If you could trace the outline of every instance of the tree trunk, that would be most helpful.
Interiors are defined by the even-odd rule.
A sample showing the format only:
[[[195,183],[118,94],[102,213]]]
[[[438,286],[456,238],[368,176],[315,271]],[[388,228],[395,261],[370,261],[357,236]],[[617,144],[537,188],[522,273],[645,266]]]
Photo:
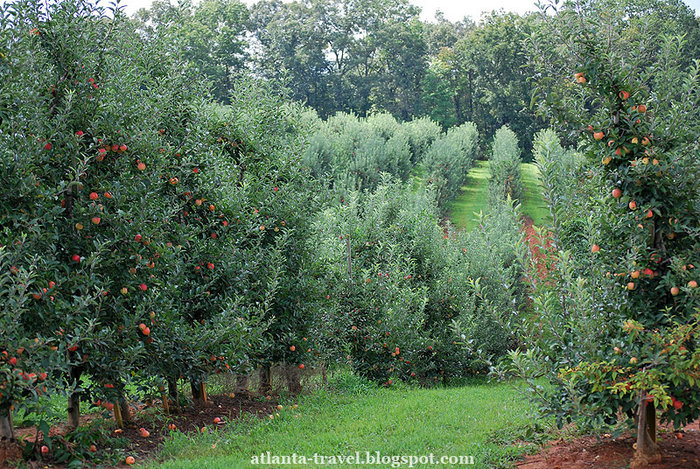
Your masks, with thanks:
[[[249,376],[247,375],[237,375],[237,378],[235,388],[235,393],[248,393],[249,391]]]
[[[193,381],[190,381],[190,385],[192,397],[194,401],[200,401],[201,399],[200,389],[197,382]]]
[[[66,432],[71,432],[78,428],[80,416],[80,396],[78,392],[74,392],[69,395],[67,409],[68,417],[66,429]],[[82,370],[80,367],[71,367],[70,372],[70,377],[72,384],[74,383],[76,387],[80,385]]]
[[[637,420],[637,440],[635,453],[630,465],[630,469],[646,469],[650,463],[656,463],[661,461],[661,454],[658,446],[656,442],[656,415],[655,408],[652,401],[647,401],[647,396],[646,392],[642,392],[640,398]]]
[[[460,95],[456,94],[452,97],[454,107],[455,109],[456,121],[458,125],[462,123],[462,112],[460,99]]]
[[[271,369],[270,365],[264,365],[260,368],[259,377],[259,382],[258,393],[265,395],[269,395],[271,391]]]
[[[328,385],[327,367],[325,362],[323,362],[321,366],[322,379],[322,383],[324,386],[324,387]]]
[[[14,440],[14,432],[12,418],[12,412],[9,408],[7,409],[3,409],[0,414],[0,439]]]
[[[190,382],[193,400],[201,404],[207,404],[207,397],[206,388],[203,380],[201,378],[198,382],[192,381]]]
[[[171,414],[169,405],[168,401],[168,397],[163,388],[161,391],[161,396],[163,409],[166,415],[170,415]]]
[[[132,418],[131,411],[128,400],[122,395],[119,400],[119,404],[122,420],[125,423],[132,423]]]
[[[203,380],[199,385],[200,390],[200,394],[202,402],[205,404],[208,402],[208,397],[205,384]]]
[[[179,412],[180,407],[179,406],[179,393],[177,385],[177,380],[168,380],[168,396],[170,400],[170,409],[174,412]]]
[[[119,404],[118,402],[114,404],[113,411],[115,421],[118,427],[118,428],[123,429],[124,427],[124,422],[122,416],[120,402]]]
[[[80,399],[78,393],[74,392],[75,393],[71,393],[68,399],[68,405],[67,409],[68,415],[68,419],[66,429],[67,432],[71,432],[78,428],[79,424],[80,414]]]
[[[285,370],[288,392],[293,395],[297,395],[302,392],[301,379],[301,373],[298,367],[293,365],[286,365]]]

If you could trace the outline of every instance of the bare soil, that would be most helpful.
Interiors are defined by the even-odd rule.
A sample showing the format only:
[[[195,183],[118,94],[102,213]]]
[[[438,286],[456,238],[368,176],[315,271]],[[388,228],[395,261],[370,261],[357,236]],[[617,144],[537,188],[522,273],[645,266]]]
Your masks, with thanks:
[[[114,423],[114,435],[129,440],[127,448],[121,450],[135,458],[137,462],[155,458],[166,438],[171,432],[169,425],[174,424],[179,432],[193,434],[205,431],[213,431],[219,426],[213,422],[216,417],[222,420],[222,425],[247,414],[260,418],[267,418],[276,411],[277,400],[275,396],[262,397],[244,392],[233,395],[223,395],[209,396],[207,404],[194,403],[170,415],[164,415],[160,412],[155,412],[143,405],[132,406],[132,421],[119,431]],[[50,453],[40,461],[28,462],[29,467],[46,468],[61,468],[66,467],[53,461]],[[0,444],[0,455],[7,451],[6,460],[17,460],[21,455],[21,448],[14,446]],[[36,428],[22,428],[17,430],[17,437],[26,442],[34,442],[36,438]],[[81,426],[103,417],[95,415],[86,415],[81,418]],[[64,431],[63,425],[56,425],[50,429],[50,436],[61,435]],[[9,462],[3,463],[0,457],[0,468],[17,467]],[[145,438],[140,435],[140,428],[144,428],[151,434]],[[115,448],[98,447],[98,451],[110,451]],[[124,464],[116,467],[129,467]]]
[[[592,436],[567,440],[556,440],[550,443],[544,450],[537,454],[525,457],[523,461],[516,464],[517,469],[620,469],[627,468],[634,452],[633,445],[637,440],[630,435],[625,435],[614,440],[608,436],[600,438]],[[650,465],[648,469],[700,469],[700,430],[698,421],[678,431],[668,429],[660,431],[659,438],[659,444],[662,454],[662,459],[660,463]]]

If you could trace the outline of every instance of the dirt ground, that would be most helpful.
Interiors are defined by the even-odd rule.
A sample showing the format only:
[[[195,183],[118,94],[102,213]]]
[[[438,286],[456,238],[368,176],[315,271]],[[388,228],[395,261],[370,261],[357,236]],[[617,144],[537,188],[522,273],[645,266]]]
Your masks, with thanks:
[[[132,422],[126,424],[123,430],[116,430],[115,434],[130,441],[124,452],[141,462],[155,457],[165,439],[170,433],[169,425],[173,423],[178,431],[193,434],[203,431],[210,431],[217,427],[213,420],[218,417],[223,424],[239,418],[246,413],[261,418],[267,418],[277,410],[277,400],[274,395],[268,398],[239,393],[234,395],[223,395],[209,396],[207,405],[193,404],[183,409],[178,413],[167,416],[167,420],[159,420],[154,417],[154,413],[143,407],[132,409]],[[29,468],[61,468],[66,466],[55,463],[50,454],[40,461],[31,461],[27,463]],[[23,440],[33,442],[36,437],[36,428],[22,428],[17,430],[17,436]],[[10,459],[15,459],[19,456],[16,445],[0,445],[0,456],[4,454]],[[88,415],[81,417],[81,424],[86,424],[92,420],[101,419],[101,416]],[[62,434],[63,430],[61,424],[51,428],[51,436]],[[140,433],[140,428],[144,428],[151,434],[145,438]],[[7,463],[3,464],[0,457],[0,468],[17,466]],[[109,451],[113,448],[98,448],[98,451]],[[116,467],[129,467],[124,464]]]
[[[527,457],[515,465],[519,469],[622,469],[627,467],[633,455],[633,445],[636,440],[631,436],[623,436],[614,440],[609,437],[597,438],[593,436],[569,440],[556,440],[550,443],[542,452]],[[700,469],[700,433],[699,422],[695,422],[678,432],[667,430],[660,431],[659,444],[662,454],[662,461],[657,464],[650,465],[648,469]]]

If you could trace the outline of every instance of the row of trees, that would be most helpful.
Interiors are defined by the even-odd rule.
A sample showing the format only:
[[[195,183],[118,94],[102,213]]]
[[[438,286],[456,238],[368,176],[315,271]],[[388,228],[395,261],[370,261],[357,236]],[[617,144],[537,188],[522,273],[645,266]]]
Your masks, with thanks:
[[[190,381],[195,398],[206,399],[203,384],[209,374],[225,371],[241,373],[284,360],[290,343],[301,342],[306,326],[301,299],[310,293],[303,284],[309,219],[317,199],[300,165],[304,136],[299,107],[280,100],[275,91],[262,84],[242,81],[236,90],[236,107],[221,110],[203,97],[207,92],[177,56],[161,54],[166,46],[156,41],[145,42],[117,11],[108,11],[85,0],[44,6],[36,2],[12,2],[1,7],[1,66],[4,79],[0,87],[2,193],[0,295],[4,313],[0,319],[0,428],[3,437],[12,437],[12,414],[34,408],[47,395],[68,394],[69,429],[78,426],[81,402],[104,402],[118,420],[127,419],[126,386],[178,405],[178,381]],[[302,348],[290,361],[300,364],[307,353]]]
[[[5,78],[0,85],[0,194],[7,200],[0,208],[0,338],[0,433],[12,439],[15,413],[35,411],[44,418],[48,398],[63,394],[68,401],[68,429],[76,428],[85,404],[103,406],[121,424],[128,419],[130,398],[159,398],[168,411],[176,411],[182,400],[178,390],[187,383],[194,399],[206,400],[206,380],[216,372],[242,376],[261,369],[261,392],[269,391],[271,365],[284,364],[290,391],[300,392],[300,369],[348,362],[360,374],[388,385],[400,378],[428,383],[485,369],[488,359],[502,354],[514,340],[509,325],[523,301],[522,260],[516,210],[508,205],[488,216],[474,234],[459,233],[441,223],[445,202],[455,195],[475,157],[479,133],[471,122],[445,132],[428,118],[401,123],[387,113],[364,118],[343,114],[324,121],[298,104],[287,102],[269,81],[238,79],[226,107],[215,103],[183,56],[187,39],[156,35],[145,38],[129,18],[86,0],[50,4],[21,0],[0,8],[0,67]],[[417,184],[408,177],[417,164],[425,168],[427,184]],[[60,450],[77,454],[80,448],[69,445]]]
[[[342,112],[366,116],[371,113],[386,112],[403,121],[425,116],[432,118],[446,129],[470,121],[475,123],[482,133],[483,142],[489,142],[500,127],[507,124],[516,134],[528,158],[530,154],[533,134],[546,123],[531,108],[532,92],[550,87],[532,79],[536,73],[528,58],[536,44],[534,38],[549,35],[549,26],[539,15],[493,12],[480,18],[451,22],[439,13],[433,22],[420,21],[418,8],[404,0],[380,1],[300,0],[289,2],[278,0],[262,0],[248,7],[238,0],[206,0],[197,4],[182,2],[175,6],[166,1],[156,0],[150,10],[140,10],[133,19],[143,37],[171,36],[177,38],[187,61],[211,80],[217,100],[228,102],[233,77],[251,72],[267,79],[284,83],[289,87],[291,98],[308,104],[323,118]],[[700,40],[700,27],[691,9],[679,0],[631,1],[601,0],[586,5],[598,14],[624,18],[625,24],[634,27],[653,14],[656,18],[646,31],[652,37],[668,34],[686,34],[688,40],[683,50],[687,57],[697,57]],[[544,54],[557,50],[556,44],[548,44]]]

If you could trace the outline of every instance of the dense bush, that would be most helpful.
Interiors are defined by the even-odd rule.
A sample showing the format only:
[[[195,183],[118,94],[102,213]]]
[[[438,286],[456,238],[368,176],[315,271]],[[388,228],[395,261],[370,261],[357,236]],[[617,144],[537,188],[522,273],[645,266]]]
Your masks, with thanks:
[[[504,126],[499,129],[495,134],[489,159],[489,168],[490,172],[489,187],[489,201],[492,202],[499,199],[518,201],[522,201],[523,189],[520,168],[521,159],[517,136],[509,128]]]
[[[588,215],[586,208],[588,201],[588,195],[594,195],[586,192],[589,187],[586,183],[590,177],[585,170],[584,160],[581,154],[563,148],[557,135],[553,130],[547,129],[536,134],[533,143],[534,162],[538,169],[543,186],[544,197],[549,206],[553,224],[554,241],[558,245],[571,247],[577,244],[582,243],[575,251],[585,250],[586,239],[580,235]]]
[[[209,374],[220,372],[245,373],[256,364],[281,358],[280,336],[304,328],[307,311],[298,303],[306,290],[303,283],[309,213],[314,210],[308,180],[301,170],[302,132],[299,107],[284,104],[276,91],[251,81],[241,82],[231,108],[213,109],[206,93],[174,54],[162,54],[164,37],[145,42],[119,14],[82,1],[44,5],[39,2],[7,3],[0,12],[3,81],[0,85],[0,170],[4,181],[0,225],[2,304],[15,314],[12,325],[4,315],[0,338],[0,418],[3,437],[12,436],[11,409],[30,408],[40,393],[69,393],[69,427],[77,426],[81,402],[96,400],[113,403],[118,420],[129,388],[151,395],[168,385],[174,403],[179,379],[191,381],[194,398],[205,398],[202,385]]]
[[[439,213],[432,191],[414,191],[411,187],[386,181],[373,193],[353,192],[343,204],[327,209],[317,220],[317,236],[313,241],[318,250],[318,262],[325,268],[326,314],[319,317],[317,337],[336,350],[336,357],[348,358],[354,369],[361,374],[384,383],[396,378],[414,378],[427,382],[472,373],[485,368],[488,358],[500,356],[513,343],[509,325],[522,299],[522,258],[519,230],[514,212],[504,209],[484,220],[480,229],[468,234],[454,232],[439,225]]]
[[[307,149],[304,155],[304,165],[310,168],[312,174],[318,178],[329,178],[333,185],[341,192],[354,189],[365,190],[375,190],[381,179],[381,173],[388,173],[403,181],[408,179],[411,169],[412,148],[409,143],[409,134],[401,130],[402,126],[392,117],[386,114],[374,115],[367,118],[359,118],[354,115],[339,113],[319,125],[316,132],[312,135]],[[419,146],[422,139],[412,137],[415,144]]]
[[[478,147],[478,131],[474,124],[469,122],[457,127],[450,128],[445,135],[435,141],[428,150],[423,161],[423,165],[427,178],[426,183],[433,187],[441,210],[446,210],[446,204],[457,196],[466,180],[468,172],[474,164]]]
[[[437,140],[442,134],[442,130],[439,124],[427,117],[416,118],[403,124],[401,128],[403,132],[407,134],[411,155],[411,162],[415,165],[419,164],[423,159],[426,153],[436,139]]]

